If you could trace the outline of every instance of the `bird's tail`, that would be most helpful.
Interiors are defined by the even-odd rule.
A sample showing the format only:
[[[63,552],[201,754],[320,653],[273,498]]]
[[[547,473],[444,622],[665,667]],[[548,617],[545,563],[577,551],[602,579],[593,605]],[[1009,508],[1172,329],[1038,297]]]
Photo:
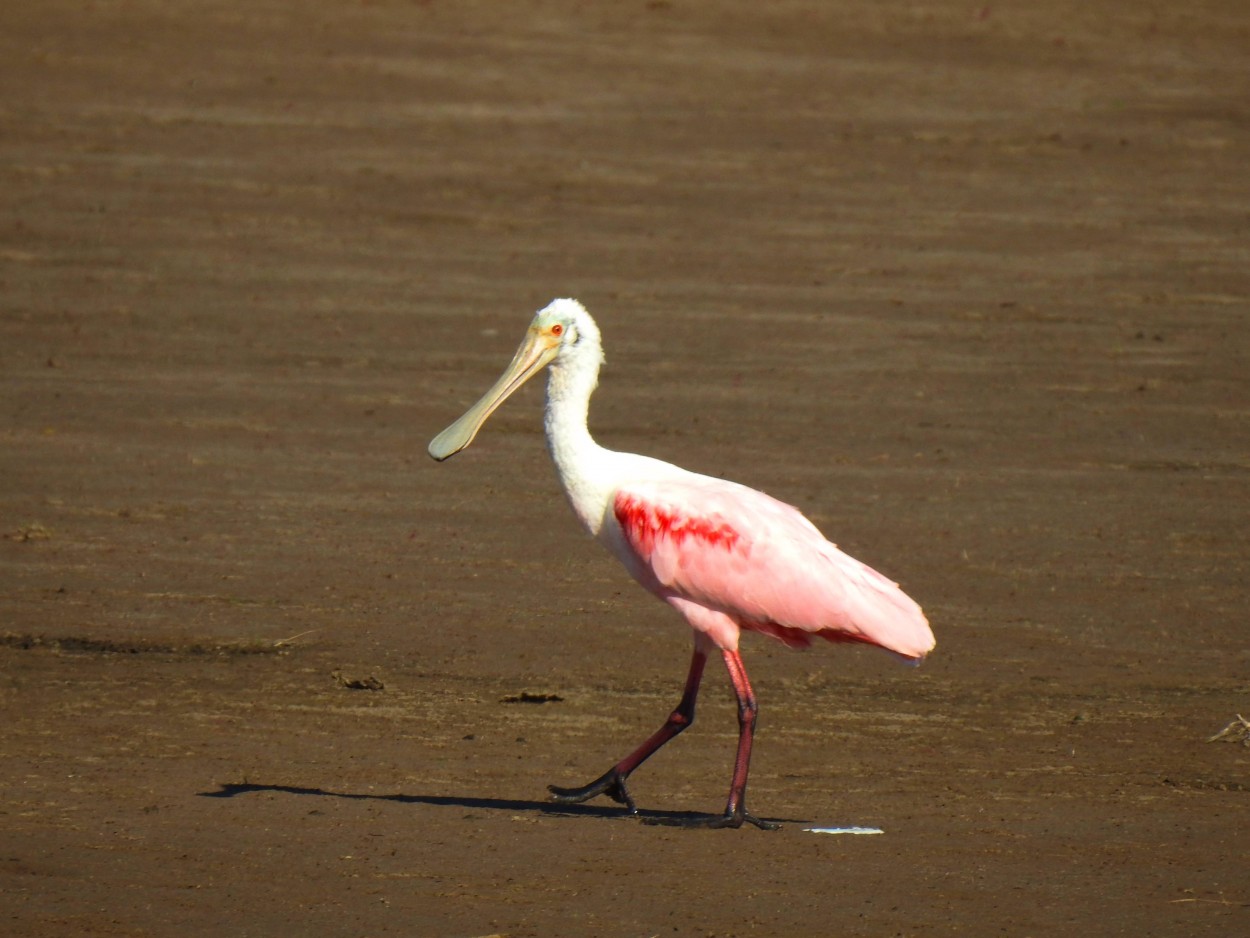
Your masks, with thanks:
[[[847,616],[856,635],[854,639],[877,645],[909,665],[917,666],[935,646],[936,641],[928,621],[920,606],[894,582],[875,570],[834,548],[838,556],[836,562],[848,576]]]

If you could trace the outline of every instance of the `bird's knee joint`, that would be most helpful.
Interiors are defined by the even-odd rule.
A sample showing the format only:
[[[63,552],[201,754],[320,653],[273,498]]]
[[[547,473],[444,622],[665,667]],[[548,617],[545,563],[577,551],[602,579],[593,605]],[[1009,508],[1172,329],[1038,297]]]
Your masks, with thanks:
[[[694,723],[694,712],[684,712],[680,710],[675,710],[670,715],[667,722],[679,731],[687,728]]]

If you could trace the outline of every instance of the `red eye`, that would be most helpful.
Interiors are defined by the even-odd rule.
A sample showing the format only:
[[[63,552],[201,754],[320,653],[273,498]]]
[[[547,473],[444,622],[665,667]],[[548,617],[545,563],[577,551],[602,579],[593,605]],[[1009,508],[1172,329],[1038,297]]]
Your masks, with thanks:
[[[563,333],[564,329],[563,325],[559,324],[555,324],[551,327],[550,331],[553,336],[559,337]]]

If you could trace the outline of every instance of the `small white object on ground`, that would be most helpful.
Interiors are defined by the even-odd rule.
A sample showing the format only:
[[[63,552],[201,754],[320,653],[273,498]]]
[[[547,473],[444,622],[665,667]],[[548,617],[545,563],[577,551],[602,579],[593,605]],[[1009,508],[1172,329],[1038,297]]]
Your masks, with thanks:
[[[884,834],[883,829],[868,827],[850,826],[852,827],[816,827],[803,829],[805,832],[809,832],[831,834],[848,834],[861,835]]]

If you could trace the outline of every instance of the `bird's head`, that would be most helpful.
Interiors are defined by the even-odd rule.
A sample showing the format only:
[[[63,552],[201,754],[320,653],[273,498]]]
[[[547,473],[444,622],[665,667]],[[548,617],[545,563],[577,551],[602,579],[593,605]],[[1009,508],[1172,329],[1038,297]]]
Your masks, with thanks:
[[[519,387],[549,364],[561,361],[588,347],[599,348],[599,332],[593,320],[582,305],[575,299],[556,299],[535,315],[509,366],[486,394],[457,420],[434,438],[427,448],[430,456],[441,462],[468,446],[488,417]]]

